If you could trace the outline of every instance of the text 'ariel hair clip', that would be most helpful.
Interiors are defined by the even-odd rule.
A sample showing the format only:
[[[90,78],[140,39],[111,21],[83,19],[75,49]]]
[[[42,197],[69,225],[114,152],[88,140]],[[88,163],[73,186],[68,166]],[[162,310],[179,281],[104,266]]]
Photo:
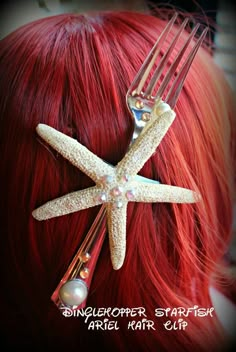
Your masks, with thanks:
[[[128,202],[159,202],[190,203],[197,202],[201,198],[199,194],[187,189],[169,185],[161,184],[156,181],[147,179],[137,175],[139,171],[155,151],[170,127],[175,117],[175,113],[172,109],[175,105],[194,57],[204,38],[206,29],[193,47],[163,102],[161,98],[181,59],[197,29],[194,28],[160,86],[155,97],[152,96],[152,92],[172,50],[187,22],[186,19],[171,43],[169,48],[159,64],[145,92],[143,89],[146,79],[152,68],[160,50],[159,45],[164,41],[178,15],[174,15],[163,32],[136,76],[127,93],[127,104],[134,118],[135,126],[134,132],[130,147],[121,161],[114,167],[109,165],[77,141],[47,125],[41,124],[37,125],[37,132],[41,138],[71,163],[91,178],[96,185],[80,191],[70,193],[54,200],[49,201],[32,212],[34,218],[38,220],[44,220],[68,214],[99,205],[103,205],[91,229],[88,233],[64,276],[51,297],[58,307],[69,307],[73,309],[79,309],[85,306],[89,288],[96,263],[102,245],[106,230],[103,218],[107,219],[111,260],[114,270],[120,269],[124,263],[126,250],[126,234],[127,208]]]

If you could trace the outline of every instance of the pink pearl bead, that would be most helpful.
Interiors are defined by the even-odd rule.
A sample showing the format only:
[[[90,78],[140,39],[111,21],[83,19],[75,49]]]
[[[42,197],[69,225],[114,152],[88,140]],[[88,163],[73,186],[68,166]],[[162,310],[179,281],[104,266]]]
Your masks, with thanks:
[[[134,199],[134,191],[132,190],[128,190],[126,193],[126,197],[129,201],[130,200]]]
[[[121,179],[122,182],[125,183],[129,181],[129,176],[125,174],[125,175],[122,176]]]
[[[89,269],[85,267],[86,268],[83,268],[80,272],[80,277],[84,279],[88,278],[89,274]]]
[[[86,253],[82,253],[80,257],[81,261],[84,263],[88,262],[90,260],[91,256],[87,251]]]
[[[111,195],[115,196],[116,197],[121,195],[123,191],[124,190],[120,187],[116,187],[111,190]]]
[[[106,175],[102,177],[101,180],[102,185],[105,186],[108,184],[111,184],[112,180],[113,180],[112,176],[108,175]]]

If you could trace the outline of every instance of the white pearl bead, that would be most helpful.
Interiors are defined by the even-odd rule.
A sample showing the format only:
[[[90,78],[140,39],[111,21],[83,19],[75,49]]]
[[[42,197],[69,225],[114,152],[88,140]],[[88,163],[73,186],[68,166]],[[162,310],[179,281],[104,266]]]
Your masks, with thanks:
[[[69,306],[75,306],[73,305],[79,306],[87,297],[88,293],[88,289],[85,283],[81,280],[77,279],[72,279],[74,280],[67,281],[60,289],[59,294],[61,301],[65,304]]]
[[[155,113],[159,116],[163,114],[165,112],[170,110],[170,106],[167,104],[163,102],[158,105],[157,106],[155,110]]]

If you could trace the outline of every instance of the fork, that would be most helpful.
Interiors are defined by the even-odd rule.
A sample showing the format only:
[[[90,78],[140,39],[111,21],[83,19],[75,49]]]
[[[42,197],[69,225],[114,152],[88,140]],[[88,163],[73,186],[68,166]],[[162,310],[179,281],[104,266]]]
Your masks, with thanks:
[[[188,18],[185,19],[174,37],[165,53],[157,66],[148,83],[148,76],[153,68],[161,49],[162,45],[170,32],[178,15],[176,12],[163,31],[136,75],[127,92],[126,97],[126,104],[134,120],[134,129],[130,144],[132,144],[139,135],[146,124],[150,119],[151,115],[150,114],[155,103],[158,99],[165,102],[172,109],[174,109],[188,73],[195,56],[203,41],[209,28],[205,28],[186,58],[184,63],[176,75],[176,71],[186,51],[200,26],[200,23],[197,23],[189,35],[186,41],[179,52],[174,61],[165,75],[154,97],[153,93],[168,62],[169,57],[173,51],[178,40],[189,20]],[[169,84],[175,75],[175,79],[168,91]],[[147,86],[144,91],[145,84]],[[165,99],[162,98],[165,94]]]
[[[154,68],[158,56],[161,50],[162,46],[171,30],[178,15],[176,12],[168,23],[148,55],[146,59],[137,73],[126,94],[126,103],[134,122],[134,129],[130,145],[134,143],[151,117],[151,112],[154,105],[159,100],[163,108],[167,103],[172,110],[175,106],[194,58],[204,39],[208,30],[206,27],[188,54],[183,64],[177,73],[177,69],[197,31],[200,25],[199,23],[194,27],[175,59],[168,69],[154,96],[154,93],[170,57],[181,34],[190,19],[186,18],[173,38],[170,44],[158,65]],[[64,315],[68,316],[72,313],[67,310],[74,309],[78,310],[86,306],[86,298],[79,306],[67,307],[61,299],[63,285],[68,283],[73,283],[73,280],[81,280],[85,283],[84,287],[87,288],[87,295],[89,289],[95,268],[104,240],[106,233],[106,223],[105,219],[106,211],[106,206],[102,205],[93,223],[82,244],[76,253],[68,268],[51,297],[52,301],[62,310]],[[153,69],[152,77],[148,77]],[[173,82],[170,87],[171,80]]]

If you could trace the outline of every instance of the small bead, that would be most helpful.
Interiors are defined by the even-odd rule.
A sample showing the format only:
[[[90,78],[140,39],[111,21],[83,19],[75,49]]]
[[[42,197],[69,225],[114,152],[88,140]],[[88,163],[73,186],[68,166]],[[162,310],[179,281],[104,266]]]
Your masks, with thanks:
[[[107,184],[111,184],[113,180],[113,177],[110,175],[104,175],[101,179],[101,181],[102,185],[106,186]]]
[[[150,120],[151,115],[149,115],[151,114],[146,112],[144,113],[143,113],[141,118],[143,122],[144,120],[145,122]]]
[[[120,179],[121,181],[121,182],[125,183],[129,181],[129,177],[126,173],[125,175],[122,175]]]
[[[80,272],[80,277],[84,279],[88,278],[89,274],[89,269],[86,267],[84,267]]]
[[[60,288],[59,295],[60,298],[63,303],[69,306],[78,306],[82,303],[84,302],[87,297],[88,293],[88,289],[86,285],[82,280],[78,279],[75,279],[68,281]]]
[[[118,209],[122,207],[123,206],[123,202],[120,200],[116,201],[115,204],[116,208],[118,208]]]
[[[154,99],[153,98],[152,95],[147,95],[147,99],[150,100]]]
[[[134,191],[132,190],[128,190],[126,193],[126,198],[129,200],[133,200],[135,195]]]
[[[116,197],[121,195],[123,193],[123,189],[122,188],[118,186],[118,187],[113,188],[110,192],[111,195]]]
[[[137,100],[135,104],[135,107],[138,109],[142,109],[144,107],[144,103],[142,101],[138,100]]]
[[[81,261],[84,263],[88,262],[90,260],[91,256],[88,252],[84,252],[86,253],[82,253],[80,257]]]
[[[103,192],[99,194],[97,198],[98,201],[101,202],[106,202],[107,198],[107,197],[106,193]]]
[[[157,106],[155,109],[155,113],[159,116],[163,114],[165,112],[170,110],[170,106],[167,104],[163,102],[158,105]]]

